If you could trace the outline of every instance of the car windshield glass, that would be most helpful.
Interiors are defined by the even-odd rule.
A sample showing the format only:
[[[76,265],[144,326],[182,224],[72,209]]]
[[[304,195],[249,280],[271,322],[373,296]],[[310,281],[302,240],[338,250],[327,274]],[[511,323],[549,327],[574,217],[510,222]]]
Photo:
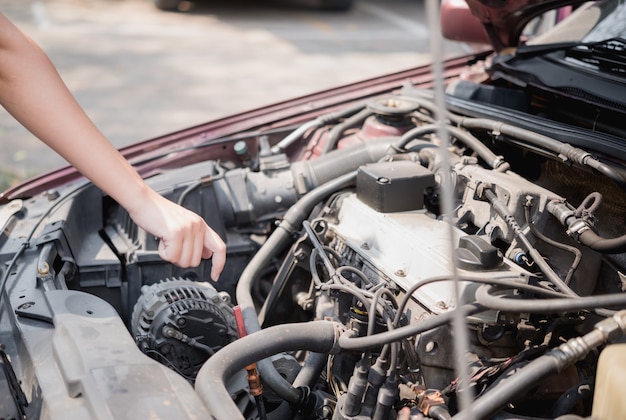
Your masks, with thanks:
[[[626,2],[615,0],[589,3],[576,12],[568,19],[560,23],[551,31],[519,47],[515,53],[518,58],[528,58],[563,51],[568,59],[575,59],[582,62],[591,60],[591,65],[598,61],[617,64],[623,68],[624,63],[622,59],[626,50],[625,46],[626,34]]]
[[[626,30],[626,3],[622,0],[605,0],[585,3],[574,11],[565,19],[561,18],[562,14],[551,11],[537,18],[535,23],[540,22],[552,28],[532,36],[534,25],[529,24],[529,38],[523,47],[533,46],[538,54],[542,52],[542,48],[537,47],[544,45],[554,45],[557,49],[561,49],[569,44],[588,43],[600,42],[608,39],[625,38]],[[544,52],[551,52],[547,48]],[[562,12],[567,13],[567,9]]]
[[[597,42],[609,39],[620,38],[626,38],[626,2],[620,1],[606,1],[602,7],[604,16],[591,30],[582,40],[582,42]]]

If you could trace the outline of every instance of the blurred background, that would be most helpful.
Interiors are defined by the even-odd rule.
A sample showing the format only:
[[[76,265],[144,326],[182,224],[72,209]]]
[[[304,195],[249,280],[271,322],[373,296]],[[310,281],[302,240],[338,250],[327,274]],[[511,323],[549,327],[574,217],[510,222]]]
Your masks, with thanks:
[[[178,13],[158,10],[151,0],[0,0],[0,10],[42,47],[50,57],[68,86],[90,117],[116,147],[121,147],[228,115],[332,87],[427,63],[429,59],[429,33],[423,2],[414,0],[355,0],[349,11],[323,11],[287,0],[276,1],[266,0],[202,0],[181,3]],[[0,107],[0,189],[17,181],[65,165],[65,161],[32,136]],[[461,45],[445,43],[445,52],[451,55],[463,52]]]

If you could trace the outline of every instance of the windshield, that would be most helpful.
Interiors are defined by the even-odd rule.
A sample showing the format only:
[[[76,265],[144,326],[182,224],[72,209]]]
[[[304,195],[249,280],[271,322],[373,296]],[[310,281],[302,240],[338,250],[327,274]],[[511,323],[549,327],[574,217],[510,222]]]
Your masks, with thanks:
[[[586,34],[582,40],[584,42],[595,42],[617,38],[626,38],[626,2],[622,1],[607,1],[599,4],[601,11],[601,20]]]
[[[626,2],[619,0],[609,0],[605,1],[588,2],[573,11],[569,17],[554,24],[556,14],[549,12],[529,24],[525,32],[530,38],[526,45],[539,45],[565,43],[597,42],[609,39],[626,38]],[[545,20],[553,22],[551,30],[543,31],[538,35],[534,29],[539,22],[546,24]]]

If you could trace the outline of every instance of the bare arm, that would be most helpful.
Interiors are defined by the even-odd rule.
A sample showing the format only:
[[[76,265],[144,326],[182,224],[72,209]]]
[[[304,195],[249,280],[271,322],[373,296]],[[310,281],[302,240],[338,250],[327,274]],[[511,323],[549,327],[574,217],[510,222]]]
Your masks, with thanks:
[[[160,238],[159,253],[163,259],[184,267],[198,265],[201,258],[213,257],[212,279],[216,281],[225,263],[225,245],[221,239],[198,215],[171,202],[150,189],[137,173],[94,125],[68,90],[53,65],[43,51],[20,31],[4,16],[0,13],[0,104],[31,132],[62,156],[95,184],[122,205],[140,227]]]

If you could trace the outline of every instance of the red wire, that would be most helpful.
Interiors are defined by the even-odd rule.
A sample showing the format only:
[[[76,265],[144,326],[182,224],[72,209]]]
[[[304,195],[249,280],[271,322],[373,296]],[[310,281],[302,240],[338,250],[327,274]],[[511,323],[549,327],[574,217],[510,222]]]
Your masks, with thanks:
[[[238,305],[233,308],[233,310],[236,322],[238,333],[240,338],[246,337],[247,333],[241,309]]]

